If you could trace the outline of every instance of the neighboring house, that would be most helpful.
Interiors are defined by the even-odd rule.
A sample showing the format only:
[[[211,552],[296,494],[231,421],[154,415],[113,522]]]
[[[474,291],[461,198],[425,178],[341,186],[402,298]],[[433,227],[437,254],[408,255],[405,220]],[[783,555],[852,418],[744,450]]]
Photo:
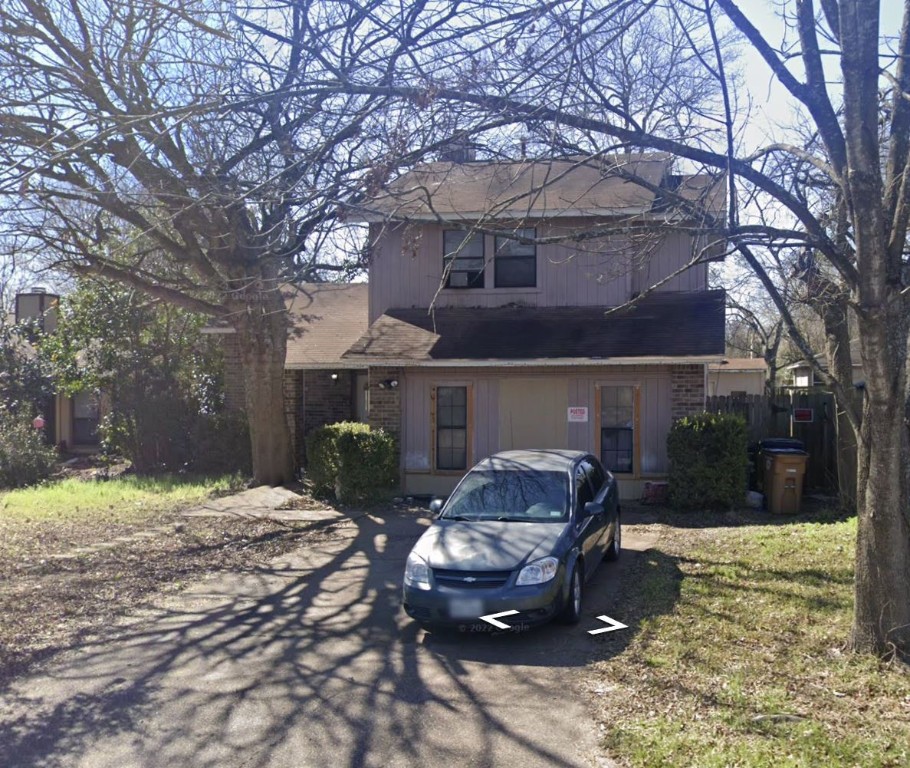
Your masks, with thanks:
[[[768,371],[767,362],[761,358],[725,358],[718,363],[712,363],[708,364],[707,385],[707,395],[712,396],[733,396],[760,395],[764,394]]]
[[[791,388],[810,388],[816,386],[825,386],[825,382],[817,374],[814,367],[804,358],[781,368],[784,373],[783,386]],[[852,383],[857,386],[865,381],[865,373],[861,362],[854,362],[852,366]],[[815,357],[823,371],[828,371],[827,359],[825,355]],[[859,360],[858,354],[854,354],[853,361]]]
[[[101,409],[98,397],[94,393],[81,392],[72,397],[57,393],[46,405],[42,415],[46,421],[44,429],[48,442],[74,452],[97,450],[99,443],[98,428],[100,423]],[[36,321],[44,332],[51,333],[56,329],[58,296],[40,288],[34,288],[29,291],[16,294],[14,322],[30,320]]]
[[[573,448],[595,452],[618,476],[624,497],[636,497],[645,480],[667,476],[666,436],[673,420],[705,408],[707,365],[724,359],[724,292],[708,290],[706,261],[684,268],[703,243],[694,241],[662,194],[625,180],[615,168],[563,162],[433,163],[406,174],[370,206],[371,259],[368,285],[305,285],[290,303],[293,330],[290,336],[286,382],[289,421],[301,456],[301,438],[315,425],[345,418],[360,418],[399,435],[402,485],[407,494],[448,493],[472,463],[493,452],[513,448]],[[624,157],[624,164],[670,195],[691,196],[714,190],[707,178],[672,176],[667,156]],[[590,236],[597,226],[621,216],[663,222],[663,235],[646,238],[632,227],[626,235]],[[619,313],[604,314],[679,271],[652,293]],[[464,230],[480,220],[487,232],[466,235]],[[542,192],[541,180],[553,179]]]

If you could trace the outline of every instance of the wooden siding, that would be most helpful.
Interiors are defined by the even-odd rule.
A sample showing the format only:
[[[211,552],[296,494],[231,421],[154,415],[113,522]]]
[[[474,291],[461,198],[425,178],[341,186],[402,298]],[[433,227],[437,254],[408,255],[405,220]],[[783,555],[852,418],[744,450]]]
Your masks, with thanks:
[[[659,245],[645,250],[636,256],[635,270],[632,275],[632,291],[637,293],[645,290],[684,266],[694,256],[692,239],[688,234],[680,232],[666,233]],[[688,291],[707,290],[707,264],[700,264],[681,273],[660,286],[657,290],[681,292]]]
[[[500,382],[499,415],[499,450],[545,448],[567,448],[567,426],[568,382],[564,377],[549,377],[539,376],[532,378],[504,377]]]
[[[433,385],[460,385],[472,387],[474,420],[471,451],[475,461],[512,446],[513,440],[505,435],[503,421],[510,414],[525,413],[525,419],[543,423],[542,414],[548,414],[547,423],[556,424],[556,415],[560,416],[559,427],[553,427],[553,439],[548,447],[565,447],[599,454],[599,415],[596,411],[596,387],[608,385],[637,385],[641,390],[639,411],[640,425],[639,443],[641,475],[662,474],[667,472],[666,437],[671,424],[670,407],[670,371],[665,367],[655,366],[601,367],[594,366],[579,368],[528,368],[518,372],[508,369],[426,369],[406,372],[403,423],[403,468],[406,473],[431,473],[432,433],[430,395]],[[568,423],[566,411],[567,406],[588,407],[588,421]],[[520,444],[533,432],[523,427],[517,439]],[[530,403],[541,398],[547,401],[543,406]]]
[[[572,244],[563,243],[542,245],[537,248],[537,286],[532,288],[495,288],[492,258],[494,237],[485,236],[486,271],[484,288],[439,290],[443,266],[442,225],[391,225],[383,231],[375,224],[370,236],[374,239],[369,276],[369,321],[373,321],[389,308],[428,308],[438,292],[436,307],[492,307],[513,304],[528,306],[615,306],[629,299],[633,291],[643,290],[685,264],[692,255],[690,239],[684,233],[670,233],[657,243],[652,240],[646,249],[620,236],[588,239]],[[702,264],[679,275],[659,289],[667,291],[705,290],[707,286],[707,266]],[[583,220],[538,226],[538,237],[565,236],[583,229]]]

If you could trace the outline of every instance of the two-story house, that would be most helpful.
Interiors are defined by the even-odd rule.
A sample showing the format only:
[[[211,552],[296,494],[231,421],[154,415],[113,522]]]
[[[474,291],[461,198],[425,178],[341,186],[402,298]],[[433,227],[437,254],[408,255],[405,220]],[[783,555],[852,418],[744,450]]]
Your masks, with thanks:
[[[722,197],[709,178],[672,176],[666,155],[621,157],[615,165],[569,161],[435,163],[413,169],[368,206],[372,247],[368,286],[307,286],[290,301],[295,328],[289,344],[288,411],[299,439],[318,422],[358,417],[400,435],[402,490],[412,494],[447,493],[474,462],[498,450],[536,447],[572,448],[594,452],[619,478],[624,497],[637,497],[645,480],[663,478],[667,471],[666,436],[673,420],[704,408],[707,365],[724,357],[724,293],[708,289],[707,255],[718,251],[671,202],[707,194]],[[606,313],[643,293],[647,294],[625,310]],[[646,180],[643,186],[627,179],[629,172]]]

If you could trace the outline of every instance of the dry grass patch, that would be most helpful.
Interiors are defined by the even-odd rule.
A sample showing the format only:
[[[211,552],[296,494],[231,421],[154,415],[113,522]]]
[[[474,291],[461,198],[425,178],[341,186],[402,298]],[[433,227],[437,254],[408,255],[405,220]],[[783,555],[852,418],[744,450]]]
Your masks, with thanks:
[[[777,767],[782,766],[883,766],[896,768],[910,765],[910,675],[904,666],[846,652],[844,646],[851,620],[855,520],[716,527],[664,526],[658,547],[642,559],[627,588],[629,616],[639,616],[635,638],[614,657],[597,665],[600,715],[606,728],[606,747],[633,766]],[[678,517],[675,521],[691,525],[692,518]]]
[[[334,529],[321,529],[302,524],[231,518],[186,518],[180,513],[214,495],[228,492],[237,484],[233,478],[128,477],[107,481],[67,480],[0,496],[0,684],[27,670],[32,664],[78,642],[87,633],[101,630],[153,597],[178,591],[194,580],[215,571],[254,567],[293,547],[334,535]],[[100,542],[112,542],[114,546],[94,549]]]

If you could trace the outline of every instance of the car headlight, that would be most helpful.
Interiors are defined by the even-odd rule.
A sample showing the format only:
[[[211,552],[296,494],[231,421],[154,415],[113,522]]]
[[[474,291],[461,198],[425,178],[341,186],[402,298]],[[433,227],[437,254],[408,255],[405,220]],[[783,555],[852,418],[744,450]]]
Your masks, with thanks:
[[[536,561],[523,567],[518,576],[516,586],[540,584],[548,582],[554,578],[558,569],[558,559],[550,556]]]
[[[426,562],[417,553],[411,552],[407,559],[404,578],[405,584],[416,588],[426,590],[430,589],[429,576],[429,568]]]

